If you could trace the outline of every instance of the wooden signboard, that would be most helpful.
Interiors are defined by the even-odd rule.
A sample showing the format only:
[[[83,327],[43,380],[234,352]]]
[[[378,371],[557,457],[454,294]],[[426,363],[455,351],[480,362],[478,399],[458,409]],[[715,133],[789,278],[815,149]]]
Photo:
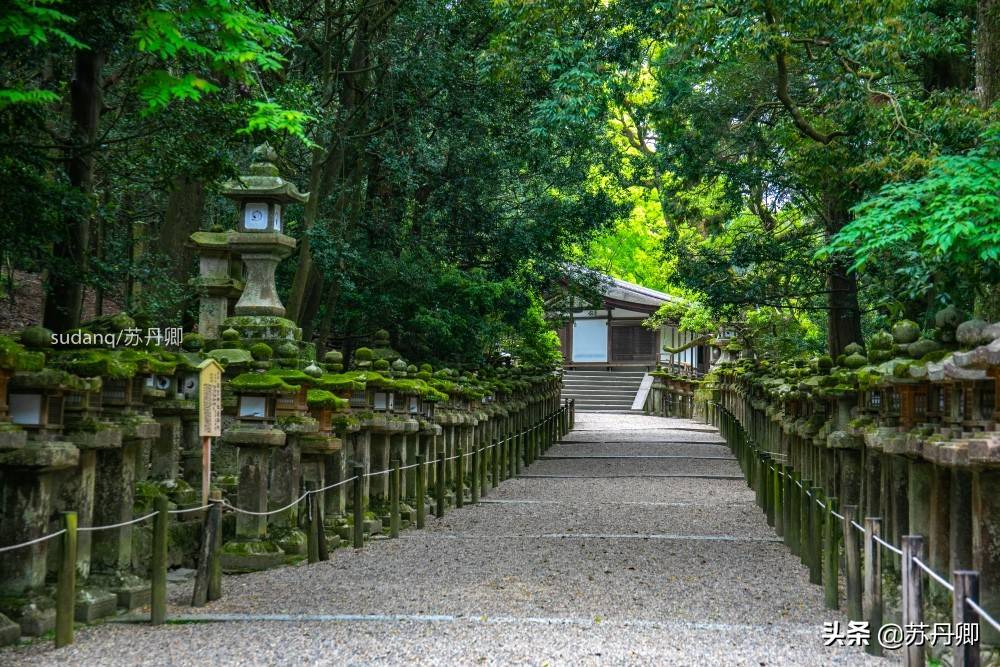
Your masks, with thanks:
[[[222,424],[222,368],[220,364],[211,358],[199,364],[199,429],[201,437],[216,437],[221,436]]]
[[[202,440],[202,504],[208,503],[211,472],[211,438],[221,436],[222,432],[222,366],[216,361],[212,359],[207,359],[199,365],[199,430]]]

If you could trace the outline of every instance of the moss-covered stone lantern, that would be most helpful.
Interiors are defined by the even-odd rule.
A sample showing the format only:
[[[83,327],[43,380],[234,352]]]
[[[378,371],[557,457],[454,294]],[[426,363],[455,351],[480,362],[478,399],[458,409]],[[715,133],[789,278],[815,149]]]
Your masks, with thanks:
[[[275,285],[275,270],[279,262],[294,250],[297,241],[283,233],[284,225],[283,215],[285,206],[294,202],[306,202],[308,195],[298,191],[294,185],[282,178],[275,163],[277,154],[267,143],[254,149],[250,173],[224,185],[222,193],[236,202],[238,208],[237,231],[228,238],[229,249],[242,257],[246,271],[246,280],[243,292],[234,309],[236,316],[258,315],[284,317],[285,309],[278,297]]]

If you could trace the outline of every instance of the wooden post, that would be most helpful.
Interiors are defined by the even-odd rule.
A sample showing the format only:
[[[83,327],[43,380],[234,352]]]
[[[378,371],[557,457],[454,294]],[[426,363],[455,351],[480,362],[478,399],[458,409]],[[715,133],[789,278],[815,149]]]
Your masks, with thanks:
[[[317,494],[313,493],[309,493],[306,498],[309,524],[307,534],[307,556],[309,564],[319,562],[319,542],[322,530],[318,511]],[[316,487],[312,482],[305,482],[305,491],[311,491]]]
[[[864,553],[864,571],[863,604],[864,620],[868,623],[872,638],[877,638],[883,624],[882,574],[881,559],[881,548],[874,538],[881,536],[882,519],[877,517],[866,517],[864,523],[865,530]],[[866,650],[870,655],[882,656],[882,646],[877,640],[869,641]]]
[[[490,460],[492,469],[491,478],[491,484],[493,488],[497,488],[499,485],[499,472],[500,468],[499,463],[500,445],[496,439],[493,439],[491,449],[492,454]]]
[[[952,612],[953,616],[952,627],[956,628],[966,624],[980,625],[980,619],[978,615],[967,603],[968,599],[978,604],[979,598],[979,577],[977,572],[964,570],[953,571],[952,582],[954,587]],[[955,643],[952,663],[953,667],[977,667],[981,666],[980,651],[980,641],[972,643]]]
[[[77,532],[78,518],[76,512],[62,512],[63,528],[66,532],[61,537],[60,562],[57,581],[55,647],[59,648],[73,643],[75,608],[77,545]]]
[[[418,529],[424,528],[426,523],[426,472],[423,454],[416,454],[416,499],[417,505],[416,509],[417,513],[416,525]]]
[[[813,487],[810,505],[810,524],[811,528],[810,541],[811,552],[809,565],[810,571],[810,582],[821,586],[823,582],[822,554],[823,544],[823,521],[825,513],[818,503],[823,501],[824,496],[822,487]]]
[[[479,454],[479,475],[480,497],[485,498],[487,497],[489,485],[487,482],[488,477],[487,472],[488,467],[487,462],[488,457],[491,450],[489,447],[481,447]]]
[[[771,468],[772,464],[772,460],[769,454],[765,454],[763,459],[762,472],[763,479],[762,484],[764,495],[765,509],[768,525],[776,528],[777,524],[775,509],[775,501],[774,476]]]
[[[211,467],[211,446],[212,440],[211,436],[202,435],[202,504],[207,504],[210,491]]]
[[[901,537],[902,545],[902,613],[903,627],[914,626],[923,622],[922,572],[914,559],[923,559],[923,537],[918,535],[906,535]],[[924,647],[922,643],[913,642],[905,648],[906,662],[907,667],[924,667],[925,663]]]
[[[521,461],[522,451],[533,446],[529,443],[524,441],[526,439],[518,438],[513,441],[513,446],[511,466],[511,477],[516,477],[520,474],[521,468]],[[536,438],[537,430],[537,426],[532,427],[531,437]],[[537,443],[537,439],[532,441]]]
[[[364,466],[356,463],[353,467],[353,519],[354,523],[353,530],[353,548],[362,550],[364,542],[363,523],[364,525],[364,497],[363,493],[364,485]]]
[[[456,508],[462,508],[464,505],[464,476],[465,472],[464,455],[463,448],[458,447],[456,451],[457,459],[457,470],[455,494],[456,498],[455,503]]]
[[[401,485],[400,470],[400,459],[392,459],[391,463],[390,482],[390,538],[398,538],[400,533],[401,516],[400,515],[400,489]]]
[[[166,586],[168,546],[168,502],[166,496],[160,495],[154,499],[154,507],[157,513],[154,517],[151,574],[150,622],[154,625],[158,625],[164,623],[166,619]]]
[[[445,491],[445,480],[446,460],[445,451],[443,448],[438,451],[437,468],[437,474],[435,475],[436,491],[436,518],[439,519],[443,518],[445,511],[446,498]]]
[[[811,537],[810,529],[809,514],[811,498],[809,494],[812,485],[812,481],[808,479],[802,479],[799,497],[799,526],[798,537],[799,549],[798,554],[803,565],[809,566],[810,543]]]
[[[862,607],[861,560],[859,534],[852,524],[857,521],[858,507],[854,505],[845,505],[842,512],[844,517],[842,532],[845,557],[845,570],[848,618],[853,621],[862,621],[863,616]]]
[[[310,496],[315,499],[315,510],[314,515],[316,518],[316,531],[318,550],[318,556],[320,561],[327,561],[330,559],[329,550],[325,528],[325,503],[322,496],[317,493],[315,493]]]
[[[800,555],[800,518],[801,488],[798,481],[798,474],[789,465],[788,472],[788,487],[790,491],[789,496],[788,522],[786,526],[786,535],[788,539],[788,545],[793,555]]]
[[[524,439],[523,435],[519,437],[515,436],[508,439],[508,445],[506,449],[507,453],[508,472],[509,472],[508,478],[511,479],[516,478],[517,474],[516,456],[517,442]]]
[[[218,599],[219,595],[211,596],[214,571],[218,566],[219,529],[221,525],[221,492],[215,488],[210,494],[210,506],[203,517],[202,532],[191,606],[196,607],[204,606],[210,600]]]
[[[783,466],[775,461],[771,477],[773,494],[772,493],[772,500],[774,519],[774,524],[776,535],[780,537],[784,537],[784,504],[783,491],[784,489],[782,471]]]
[[[824,573],[823,577],[826,608],[839,610],[839,574],[840,552],[840,538],[842,531],[834,514],[838,509],[838,499],[834,497],[827,497],[827,511],[824,518]]]
[[[222,495],[220,489],[211,489],[209,498],[211,505],[208,511],[211,529],[214,539],[210,547],[208,587],[207,596],[208,602],[220,599],[222,595],[221,581],[222,577],[222,571],[220,558],[222,543]]]
[[[470,500],[471,504],[478,504],[479,500],[480,482],[480,453],[478,448],[474,442],[472,444],[473,449],[470,453],[471,459]]]

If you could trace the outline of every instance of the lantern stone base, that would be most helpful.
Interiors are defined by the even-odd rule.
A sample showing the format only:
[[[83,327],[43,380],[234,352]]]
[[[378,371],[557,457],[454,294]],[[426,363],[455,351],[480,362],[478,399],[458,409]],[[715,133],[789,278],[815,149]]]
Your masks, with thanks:
[[[107,590],[116,596],[118,607],[129,610],[145,606],[150,603],[151,589],[150,582],[134,574],[126,572],[92,575],[90,582]]]
[[[0,613],[0,646],[8,645],[14,643],[20,638],[21,632],[20,626],[12,621],[4,615]]]
[[[0,614],[18,625],[20,635],[36,637],[44,634],[54,629],[56,617],[54,599],[40,591],[22,596],[0,598]]]
[[[308,551],[307,537],[305,533],[299,529],[283,530],[272,529],[271,539],[283,552],[289,555],[305,556]]]
[[[77,590],[74,611],[74,619],[78,622],[89,623],[116,614],[118,603],[118,598],[115,594],[97,587],[87,586]]]
[[[221,550],[220,561],[223,571],[227,573],[245,573],[265,570],[283,565],[287,562],[288,558],[284,551],[271,540],[235,540],[226,543]]]
[[[27,433],[12,425],[0,424],[0,451],[16,449],[23,447],[27,438]]]
[[[238,315],[223,320],[222,329],[232,328],[238,332],[242,341],[247,342],[266,342],[273,347],[284,342],[295,342],[301,340],[301,329],[291,320],[276,315]]]

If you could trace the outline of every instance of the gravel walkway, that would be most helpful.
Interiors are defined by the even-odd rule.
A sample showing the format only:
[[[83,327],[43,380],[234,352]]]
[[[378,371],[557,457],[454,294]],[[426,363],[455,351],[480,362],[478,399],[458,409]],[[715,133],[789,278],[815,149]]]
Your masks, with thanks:
[[[893,660],[871,658],[855,648],[825,648],[820,640],[823,621],[847,619],[823,608],[821,589],[807,583],[807,572],[768,528],[738,470],[715,433],[694,422],[618,414],[579,413],[576,430],[517,479],[490,490],[486,502],[430,520],[425,531],[406,530],[400,540],[376,540],[360,552],[338,549],[329,561],[224,579],[224,598],[197,612],[204,621],[153,628],[138,624],[107,624],[79,630],[75,645],[56,651],[48,640],[0,652],[2,665],[303,665],[314,664],[753,665],[890,665]],[[667,454],[702,458],[554,458],[561,456],[635,457]],[[179,605],[170,611],[174,619],[195,611]],[[186,591],[178,589],[172,597],[179,602]]]

